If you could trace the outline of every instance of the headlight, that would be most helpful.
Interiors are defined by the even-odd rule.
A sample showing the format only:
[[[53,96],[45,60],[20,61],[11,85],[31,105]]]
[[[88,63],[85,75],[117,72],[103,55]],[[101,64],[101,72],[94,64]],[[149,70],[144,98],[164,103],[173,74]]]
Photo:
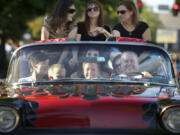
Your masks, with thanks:
[[[0,107],[0,131],[1,133],[5,133],[13,131],[17,126],[19,122],[19,117],[18,113],[15,109],[8,107]]]
[[[173,133],[180,133],[180,108],[176,107],[172,108],[171,108],[165,111],[162,117],[162,121],[164,125],[167,130]]]

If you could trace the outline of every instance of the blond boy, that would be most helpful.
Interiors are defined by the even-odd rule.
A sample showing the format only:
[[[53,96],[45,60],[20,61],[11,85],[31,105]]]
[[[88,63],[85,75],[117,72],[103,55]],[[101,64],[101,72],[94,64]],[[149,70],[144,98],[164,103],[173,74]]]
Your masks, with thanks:
[[[63,65],[59,64],[53,64],[53,66],[52,64],[48,70],[48,76],[50,80],[58,79],[63,78],[65,78],[66,74],[66,71]]]

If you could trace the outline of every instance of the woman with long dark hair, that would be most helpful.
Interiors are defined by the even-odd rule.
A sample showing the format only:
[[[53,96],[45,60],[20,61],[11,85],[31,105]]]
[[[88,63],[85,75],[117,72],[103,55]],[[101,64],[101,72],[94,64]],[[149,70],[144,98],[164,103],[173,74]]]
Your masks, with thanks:
[[[41,40],[51,39],[65,37],[69,37],[71,32],[75,26],[76,26],[74,22],[74,18],[73,18],[75,14],[76,8],[75,10],[74,0],[58,0],[53,9],[51,13],[48,17],[44,19],[44,23],[41,32]]]
[[[75,5],[74,0],[58,0],[53,9],[51,13],[48,17],[44,19],[44,23],[41,32],[41,40],[53,39],[58,38],[64,38],[74,40],[75,38],[73,32],[76,28],[77,26],[74,21],[74,17],[76,9],[75,10]],[[68,56],[67,51],[63,51],[59,58],[58,63],[62,64],[67,56]],[[76,57],[77,52],[76,52],[72,54],[74,55],[73,56],[70,61],[70,64],[73,68],[77,61],[77,55]],[[71,50],[74,52],[73,49]]]
[[[118,10],[117,12],[120,18],[120,22],[114,26],[113,30],[112,32],[113,36],[117,37],[121,36],[122,37],[129,37],[143,39],[150,41],[151,39],[151,33],[148,24],[144,23],[146,22],[139,21],[138,14],[135,4],[130,0],[122,0],[118,6]]]

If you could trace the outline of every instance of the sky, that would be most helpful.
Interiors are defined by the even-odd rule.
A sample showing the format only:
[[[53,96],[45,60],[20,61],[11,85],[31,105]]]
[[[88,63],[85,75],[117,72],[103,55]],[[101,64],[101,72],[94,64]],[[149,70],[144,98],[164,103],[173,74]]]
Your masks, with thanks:
[[[174,5],[175,0],[141,0],[145,3],[146,3],[147,6],[151,6],[155,12],[156,12],[160,11],[158,9],[158,5],[169,5],[169,8],[172,8],[173,3]]]

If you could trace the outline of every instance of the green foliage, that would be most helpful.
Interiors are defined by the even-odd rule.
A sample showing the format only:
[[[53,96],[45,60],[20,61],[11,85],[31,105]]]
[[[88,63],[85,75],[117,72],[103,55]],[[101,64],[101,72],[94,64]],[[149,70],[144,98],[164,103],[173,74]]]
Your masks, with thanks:
[[[35,20],[30,21],[27,23],[29,28],[28,32],[29,30],[32,34],[32,36],[35,40],[39,40],[40,38],[41,33],[39,32],[41,32],[41,28],[43,23],[43,17],[38,17],[34,19]]]
[[[180,7],[180,0],[176,0],[175,3],[177,3]]]
[[[145,21],[147,24],[148,22],[148,24],[150,28],[152,37],[152,41],[155,41],[156,37],[156,30],[161,27],[163,27],[161,22],[158,18],[158,15],[154,13],[153,13],[152,9],[146,7],[148,6],[144,5],[143,7],[143,11],[140,17],[141,17],[141,20]]]
[[[23,33],[28,29],[27,22],[39,16],[44,14],[48,8],[47,9],[43,7],[51,7],[52,3],[56,0],[49,1],[39,0],[38,1],[34,0],[13,0],[15,1],[9,0],[1,0],[0,3],[0,10],[1,8],[0,17],[1,22],[0,25],[0,29],[3,30],[3,34],[8,38],[9,37],[15,40],[21,39]]]

